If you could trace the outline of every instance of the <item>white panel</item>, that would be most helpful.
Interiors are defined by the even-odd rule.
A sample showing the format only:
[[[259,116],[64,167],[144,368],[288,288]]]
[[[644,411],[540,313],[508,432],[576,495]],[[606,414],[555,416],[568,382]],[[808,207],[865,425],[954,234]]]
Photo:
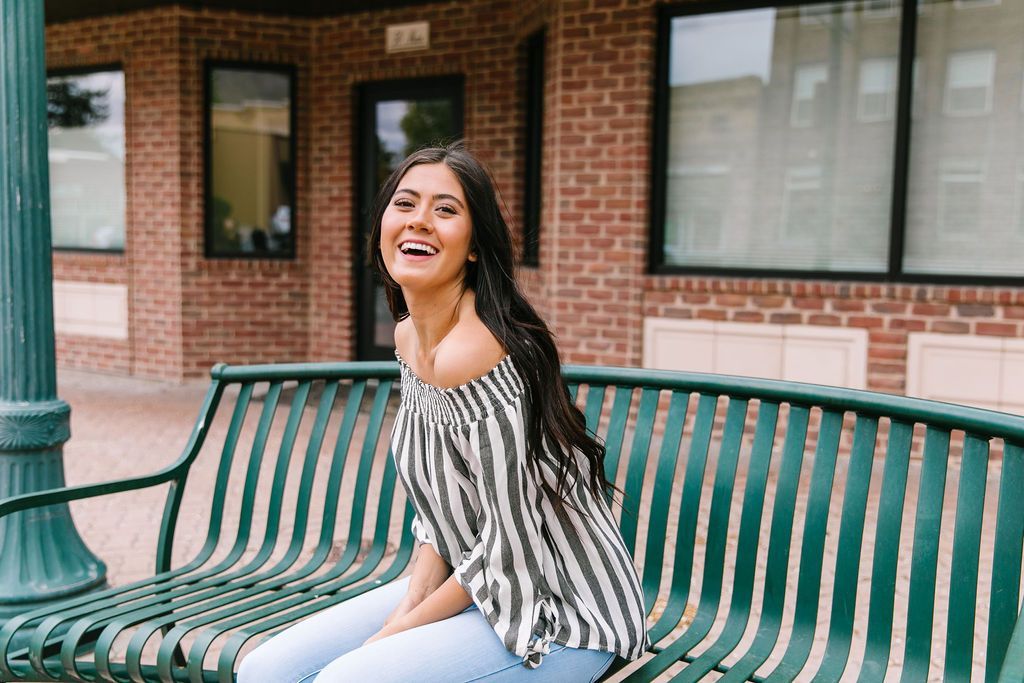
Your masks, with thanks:
[[[1024,414],[1024,340],[1008,339],[1004,341],[1004,355],[1001,375],[1000,400],[1001,410],[1018,414]]]
[[[920,333],[911,333],[908,337],[908,372],[907,395],[992,409],[1000,409],[1000,386],[1002,382],[1003,350],[1003,339],[962,335],[951,335]]]
[[[715,358],[714,369],[715,373],[764,378],[779,378],[782,372],[783,346],[783,333],[781,325],[763,325],[747,323],[715,323]]]
[[[783,379],[864,388],[866,381],[867,331],[814,326],[760,324],[683,320],[648,317],[645,321],[644,366],[661,369],[688,370],[773,379]]]
[[[128,339],[128,327],[127,285],[62,281],[54,281],[54,301],[55,331],[60,334],[121,339]]]
[[[788,381],[805,382],[862,389],[867,386],[867,357],[868,335],[867,330],[859,329],[789,325],[785,331],[785,353],[781,377]]]
[[[645,336],[643,365],[648,368],[707,372],[714,372],[714,324],[707,321],[691,321],[662,318],[646,318],[645,323]]]

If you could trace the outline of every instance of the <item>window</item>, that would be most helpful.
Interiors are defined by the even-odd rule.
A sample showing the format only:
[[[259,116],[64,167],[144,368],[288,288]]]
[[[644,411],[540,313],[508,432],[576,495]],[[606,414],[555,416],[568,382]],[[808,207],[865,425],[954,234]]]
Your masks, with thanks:
[[[946,240],[969,239],[978,233],[978,223],[981,213],[982,190],[985,180],[984,171],[977,162],[946,162],[943,166],[939,181],[940,185],[937,190],[938,210],[937,233]]]
[[[49,76],[47,80],[47,99],[52,242],[54,247],[79,250],[120,251],[124,250],[126,213],[124,116],[125,102],[124,74],[119,68],[81,73]]]
[[[793,127],[805,127],[814,125],[819,104],[823,97],[823,91],[828,79],[828,68],[826,64],[799,65],[795,70],[790,122]]]
[[[944,105],[945,113],[950,116],[971,116],[991,113],[995,60],[995,52],[988,50],[952,53],[948,60]]]
[[[295,252],[294,96],[295,79],[292,68],[286,67],[209,63],[206,69],[207,102],[206,111],[206,256],[211,257],[293,257]]]
[[[667,217],[670,223],[679,228],[671,234],[671,241],[666,244],[666,250],[678,256],[685,254],[714,259],[724,246],[724,233],[727,202],[730,190],[730,170],[723,165],[695,168],[685,168],[674,171],[670,170],[670,175],[676,179],[673,184],[678,190],[670,200],[667,210]]]
[[[784,184],[781,214],[782,238],[789,241],[801,241],[814,238],[820,230],[823,221],[822,204],[822,180],[820,167],[801,167],[787,170]]]
[[[857,113],[858,119],[863,122],[875,122],[888,120],[894,117],[896,100],[897,62],[895,58],[868,58],[861,62]]]
[[[968,9],[978,7],[989,7],[1001,4],[1001,0],[954,0],[954,7],[957,9]]]
[[[897,3],[901,0],[863,0],[863,7],[864,17],[871,19],[883,19],[892,18],[897,16]]]
[[[802,5],[799,9],[799,20],[802,25],[815,26],[824,26],[830,22],[832,14],[839,10],[828,3],[816,4]]]
[[[723,273],[761,277],[828,277],[871,280],[989,282],[1024,279],[1024,233],[1020,228],[1017,170],[1024,167],[1024,55],[1014,34],[996,28],[1024,23],[1024,3],[1001,3],[999,12],[967,11],[986,2],[850,0],[796,3],[780,2],[730,10],[723,3],[679,4],[661,9],[654,132],[650,271],[657,273]],[[683,169],[729,168],[723,179],[697,178]]]
[[[524,40],[525,60],[525,110],[523,222],[523,254],[522,261],[524,265],[537,266],[539,262],[539,245],[541,214],[542,178],[543,123],[545,33],[541,29]]]
[[[1017,172],[1015,200],[1016,206],[1016,222],[1018,234],[1024,237],[1024,164]]]

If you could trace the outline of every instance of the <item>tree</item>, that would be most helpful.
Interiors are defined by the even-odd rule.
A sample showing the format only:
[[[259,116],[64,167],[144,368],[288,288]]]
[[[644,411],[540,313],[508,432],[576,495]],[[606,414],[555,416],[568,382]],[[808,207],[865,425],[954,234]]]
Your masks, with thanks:
[[[72,81],[64,80],[47,84],[48,103],[47,110],[49,127],[73,128],[86,126],[106,120],[109,115],[109,108],[106,101],[108,90],[92,90],[82,89]]]

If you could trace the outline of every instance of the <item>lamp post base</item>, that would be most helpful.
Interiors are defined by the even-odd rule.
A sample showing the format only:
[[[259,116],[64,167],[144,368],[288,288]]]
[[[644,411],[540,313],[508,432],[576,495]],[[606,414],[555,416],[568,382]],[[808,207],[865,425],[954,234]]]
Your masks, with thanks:
[[[14,513],[0,520],[0,619],[106,585],[106,565],[88,549],[75,528],[67,504],[61,503]],[[62,445],[69,435],[69,407],[62,400],[32,403],[0,404],[0,499],[65,486]]]

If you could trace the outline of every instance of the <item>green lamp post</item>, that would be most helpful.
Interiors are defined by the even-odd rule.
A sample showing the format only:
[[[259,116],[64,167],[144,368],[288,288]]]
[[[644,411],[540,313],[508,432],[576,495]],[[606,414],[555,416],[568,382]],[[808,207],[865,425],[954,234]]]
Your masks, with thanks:
[[[53,317],[44,36],[44,4],[42,0],[0,0],[0,498],[64,486],[62,445],[70,437],[70,406],[57,398]],[[105,584],[106,566],[90,552],[78,535],[65,503],[16,513],[0,520],[0,618]]]

